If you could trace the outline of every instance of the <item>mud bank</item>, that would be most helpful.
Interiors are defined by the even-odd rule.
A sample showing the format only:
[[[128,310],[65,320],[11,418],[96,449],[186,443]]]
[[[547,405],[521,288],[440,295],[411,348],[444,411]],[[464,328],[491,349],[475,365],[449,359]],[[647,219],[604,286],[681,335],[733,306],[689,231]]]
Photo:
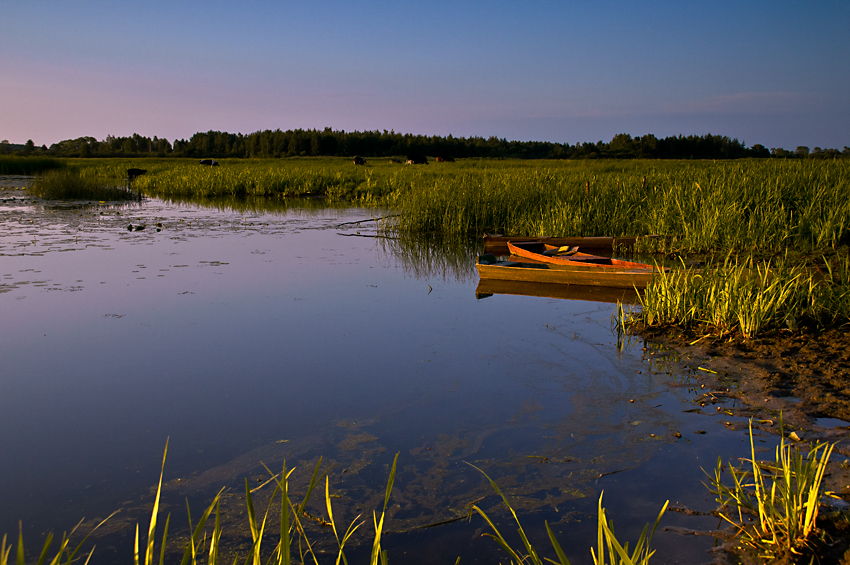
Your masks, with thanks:
[[[738,428],[748,426],[738,418],[752,419],[754,433],[779,434],[781,418],[785,434],[804,450],[821,442],[834,443],[835,447],[824,482],[825,490],[841,498],[827,501],[828,507],[822,507],[819,525],[825,533],[825,540],[805,556],[784,556],[773,563],[808,563],[814,554],[817,563],[850,563],[850,524],[847,517],[850,506],[850,343],[850,327],[845,325],[821,331],[775,332],[751,340],[715,339],[657,329],[644,329],[639,333],[652,347],[646,348],[645,356],[658,358],[659,368],[692,374],[699,380],[703,392],[694,398],[694,411],[717,414],[717,424]],[[736,551],[738,544],[727,539],[723,550],[716,553],[718,563],[763,563],[756,556]],[[724,416],[733,417],[736,421],[724,421]],[[773,456],[769,453],[764,453],[765,459]]]

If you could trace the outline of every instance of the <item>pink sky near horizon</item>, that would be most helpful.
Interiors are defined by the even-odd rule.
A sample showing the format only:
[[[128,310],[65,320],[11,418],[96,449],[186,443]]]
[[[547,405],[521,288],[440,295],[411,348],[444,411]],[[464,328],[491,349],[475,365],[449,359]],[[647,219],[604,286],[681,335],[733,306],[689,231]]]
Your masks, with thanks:
[[[403,133],[487,137],[564,142],[606,141],[618,133],[667,135],[719,134],[770,147],[842,147],[850,142],[849,4],[834,1],[805,5],[789,2],[714,3],[710,5],[670,2],[627,3],[539,2],[530,7],[509,3],[460,2],[398,5],[384,2],[296,4],[285,2],[253,2],[240,9],[225,3],[67,3],[39,1],[7,6],[0,30],[0,139],[49,145],[67,138],[142,135],[176,139],[211,130],[247,133],[267,129],[392,130]]]

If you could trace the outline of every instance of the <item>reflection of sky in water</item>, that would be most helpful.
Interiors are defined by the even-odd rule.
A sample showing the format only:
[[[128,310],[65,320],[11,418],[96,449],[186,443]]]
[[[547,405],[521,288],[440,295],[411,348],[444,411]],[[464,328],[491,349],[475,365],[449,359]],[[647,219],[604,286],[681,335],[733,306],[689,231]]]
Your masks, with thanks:
[[[354,472],[380,463],[368,479],[378,491],[393,453],[401,452],[398,491],[410,499],[417,489],[437,489],[446,494],[398,509],[399,518],[419,516],[419,525],[455,516],[446,508],[462,506],[488,490],[462,461],[486,467],[513,495],[542,498],[542,491],[553,493],[547,508],[559,510],[576,496],[590,495],[585,510],[592,511],[599,488],[620,489],[620,498],[640,484],[638,520],[651,520],[676,478],[712,466],[716,453],[702,459],[689,443],[665,447],[673,432],[701,426],[681,413],[682,395],[649,372],[634,349],[618,355],[609,326],[613,305],[500,295],[476,301],[475,282],[414,277],[373,238],[340,236],[366,228],[335,225],[371,215],[369,210],[253,215],[150,203],[140,208],[74,210],[6,207],[0,244],[2,376],[0,380],[0,441],[7,455],[0,469],[0,531],[13,532],[22,517],[27,531],[70,528],[80,517],[101,515],[129,500],[146,500],[155,481],[165,437],[171,437],[166,479],[217,469],[216,479],[237,486],[246,470],[233,462],[252,450],[271,460],[288,448],[292,458],[326,455]],[[675,476],[658,480],[636,471],[641,465]],[[651,456],[672,451],[676,464],[660,465]],[[685,491],[702,492],[702,476],[692,476]],[[605,487],[596,478],[622,470]],[[146,223],[145,232],[128,232],[130,224]]]

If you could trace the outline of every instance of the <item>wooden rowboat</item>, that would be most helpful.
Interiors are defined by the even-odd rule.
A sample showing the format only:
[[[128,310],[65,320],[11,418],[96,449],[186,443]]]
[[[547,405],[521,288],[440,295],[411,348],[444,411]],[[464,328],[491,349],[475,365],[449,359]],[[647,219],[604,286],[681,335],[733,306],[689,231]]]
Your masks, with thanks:
[[[509,251],[507,246],[508,242],[540,242],[555,246],[577,246],[585,250],[592,250],[596,252],[612,252],[615,248],[629,249],[633,247],[638,239],[637,237],[534,237],[518,236],[484,235],[484,253],[491,253],[495,255],[507,255]],[[669,238],[669,236],[651,235],[641,237],[641,239]]]
[[[514,243],[508,242],[507,246],[511,254],[526,259],[531,259],[538,262],[561,265],[579,269],[583,268],[597,270],[647,270],[651,273],[656,268],[651,265],[621,260],[579,252],[577,246],[564,246],[560,247],[540,242],[532,242]]]
[[[608,287],[617,288],[632,288],[643,289],[650,283],[654,274],[654,270],[638,269],[616,269],[602,270],[594,268],[572,268],[568,266],[540,263],[505,261],[500,261],[491,254],[479,258],[476,268],[481,279],[492,279],[533,283],[559,284]]]
[[[541,243],[509,244],[510,249],[525,261],[501,261],[491,253],[480,256],[476,266],[481,279],[490,279],[534,283],[558,284],[643,289],[648,285],[657,271],[656,266],[575,252],[568,257],[544,256],[542,252],[556,247]]]

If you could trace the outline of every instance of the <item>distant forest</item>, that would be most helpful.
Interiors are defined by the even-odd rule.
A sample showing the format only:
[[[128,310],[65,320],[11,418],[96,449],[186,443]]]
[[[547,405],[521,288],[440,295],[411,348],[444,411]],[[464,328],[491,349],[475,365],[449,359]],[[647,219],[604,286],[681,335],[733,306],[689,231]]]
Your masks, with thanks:
[[[23,145],[14,145],[5,140],[0,143],[0,154],[35,155],[62,157],[159,157],[232,158],[276,158],[298,156],[340,156],[387,157],[411,155],[422,155],[458,158],[580,159],[733,159],[750,157],[763,158],[832,158],[850,155],[850,147],[845,146],[843,150],[799,147],[792,151],[781,148],[766,148],[758,143],[748,148],[740,141],[724,136],[707,134],[702,136],[673,136],[660,139],[651,134],[633,137],[628,134],[618,134],[609,142],[575,144],[531,141],[524,142],[495,137],[424,136],[384,131],[345,132],[326,128],[322,130],[265,130],[244,135],[213,131],[195,134],[188,140],[180,139],[170,143],[167,139],[134,134],[130,137],[107,136],[102,142],[90,136],[62,141],[53,145],[36,147],[31,140]]]

